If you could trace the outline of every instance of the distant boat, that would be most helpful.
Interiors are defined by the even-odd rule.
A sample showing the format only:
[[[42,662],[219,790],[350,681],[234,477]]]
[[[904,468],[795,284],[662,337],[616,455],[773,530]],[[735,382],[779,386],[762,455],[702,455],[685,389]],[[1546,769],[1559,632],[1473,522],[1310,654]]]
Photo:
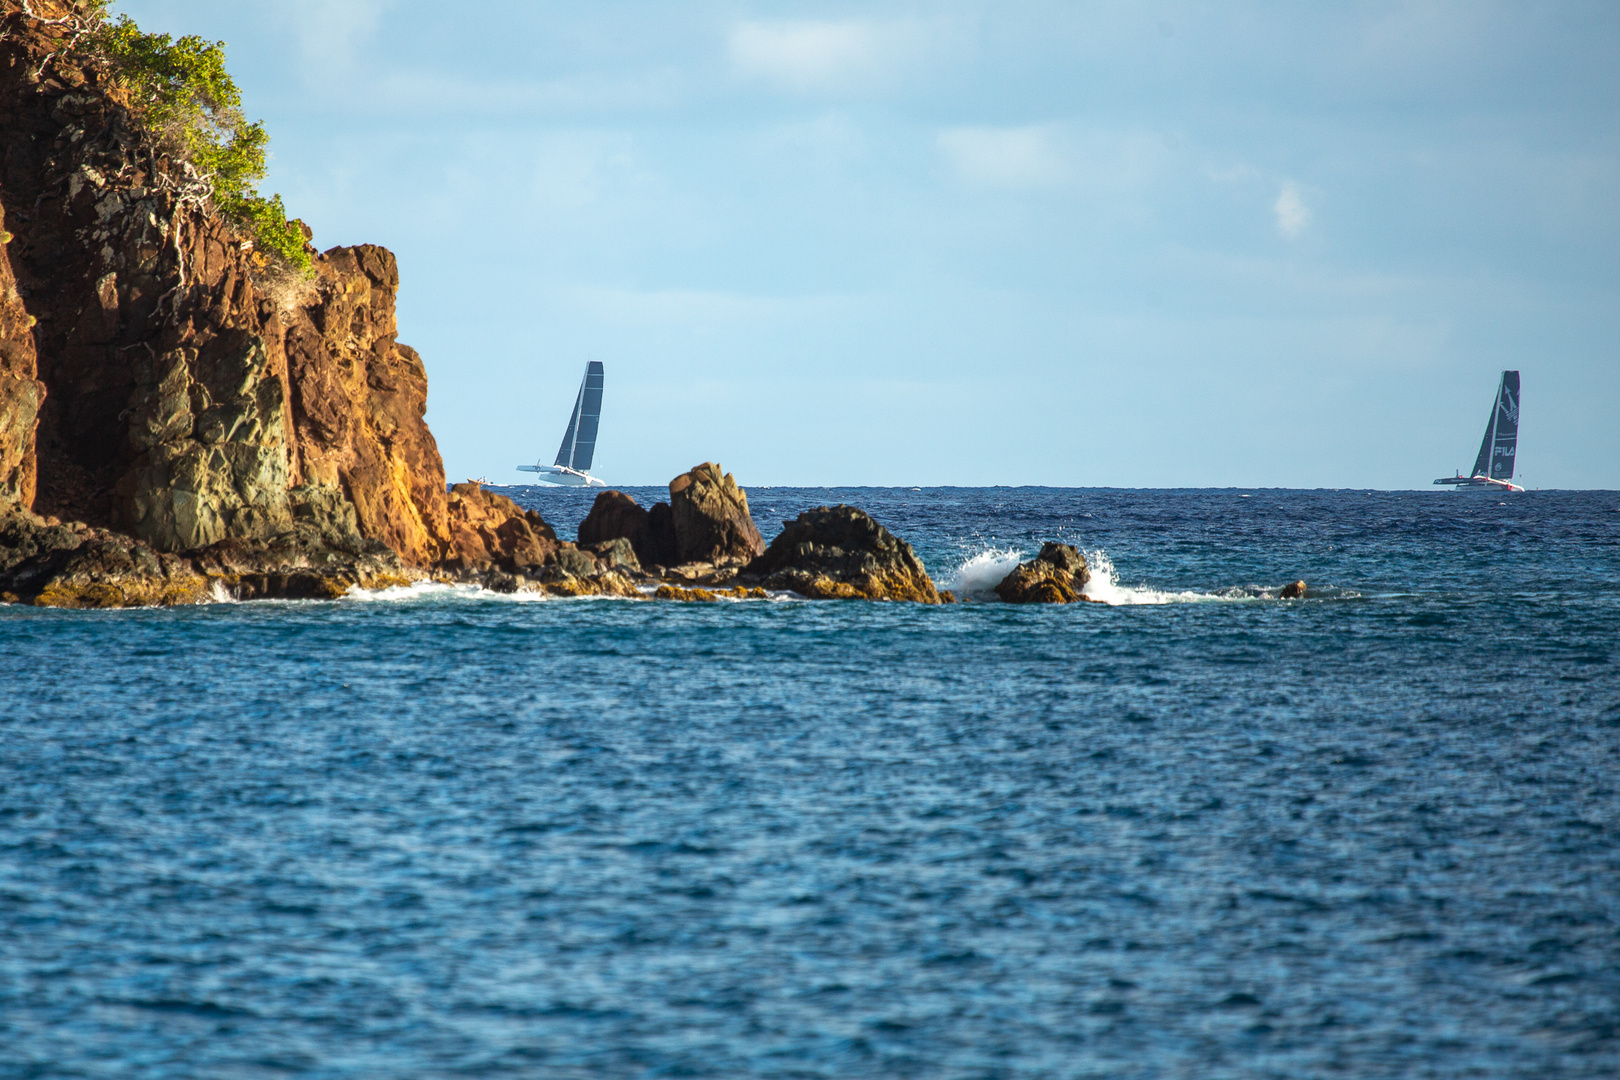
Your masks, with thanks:
[[[539,464],[518,466],[519,471],[538,473],[541,480],[548,483],[567,486],[605,486],[604,481],[589,475],[598,431],[604,382],[604,370],[601,362],[591,360],[588,364],[555,463],[549,466]]]
[[[1454,486],[1457,491],[1492,492],[1521,492],[1525,489],[1511,483],[1515,468],[1517,432],[1519,420],[1520,388],[1520,375],[1518,371],[1503,371],[1481,447],[1471,474],[1436,479],[1433,484]]]

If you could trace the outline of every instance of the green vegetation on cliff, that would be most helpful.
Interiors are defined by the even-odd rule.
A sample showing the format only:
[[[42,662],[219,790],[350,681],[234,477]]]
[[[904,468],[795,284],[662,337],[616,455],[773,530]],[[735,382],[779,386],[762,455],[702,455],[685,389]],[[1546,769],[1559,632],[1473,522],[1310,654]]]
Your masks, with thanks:
[[[256,191],[266,172],[267,134],[261,122],[248,122],[241,111],[241,94],[225,67],[225,44],[190,35],[174,39],[166,34],[144,34],[127,14],[110,20],[98,9],[99,23],[86,37],[86,43],[109,63],[131,95],[131,104],[150,128],[182,153],[211,188],[214,203],[222,213],[253,231],[260,250],[273,254],[303,273],[311,270],[302,225],[288,219],[280,194],[265,198]]]

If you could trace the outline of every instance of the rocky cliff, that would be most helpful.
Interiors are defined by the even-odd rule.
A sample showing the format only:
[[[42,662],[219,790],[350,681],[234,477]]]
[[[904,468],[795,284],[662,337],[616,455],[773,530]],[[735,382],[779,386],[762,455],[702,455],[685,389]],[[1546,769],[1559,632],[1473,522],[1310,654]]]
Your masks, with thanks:
[[[408,578],[439,568],[511,561],[502,537],[527,545],[538,535],[521,510],[498,495],[481,499],[482,532],[454,526],[440,455],[424,420],[428,379],[421,357],[398,341],[394,307],[400,275],[393,255],[376,246],[338,247],[313,257],[313,275],[302,276],[257,252],[251,236],[216,211],[202,178],[141,123],[105,66],[72,44],[84,25],[80,4],[0,0],[0,295],[0,514],[14,519],[13,531],[63,520],[131,538],[148,553],[196,553],[228,545],[233,573],[272,573],[277,566],[320,565],[359,580],[365,567]]]

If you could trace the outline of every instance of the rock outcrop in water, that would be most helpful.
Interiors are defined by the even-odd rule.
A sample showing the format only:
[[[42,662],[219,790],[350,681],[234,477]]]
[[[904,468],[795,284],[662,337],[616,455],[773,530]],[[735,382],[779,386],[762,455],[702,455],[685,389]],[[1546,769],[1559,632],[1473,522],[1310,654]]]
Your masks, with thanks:
[[[845,505],[807,510],[785,526],[763,554],[749,563],[740,576],[771,589],[790,590],[812,599],[904,600],[940,604],[942,597],[909,544],[897,538],[862,510]]]
[[[671,517],[673,521],[678,563],[710,563],[718,565],[746,562],[764,553],[766,546],[750,514],[746,495],[730,474],[724,474],[720,464],[706,462],[673,479],[669,484]]]
[[[996,586],[994,591],[1003,601],[1011,603],[1071,603],[1091,600],[1082,590],[1090,579],[1090,572],[1083,555],[1073,546],[1054,542],[1045,543],[1036,558],[1017,567]]]
[[[621,540],[630,546],[640,566],[668,566],[677,562],[673,520],[666,503],[655,504],[651,511],[638,505],[631,496],[615,490],[608,490],[598,494],[589,513],[578,529],[578,541],[581,546],[590,547]]]
[[[41,603],[186,602],[199,596],[188,575],[253,596],[329,593],[341,582],[406,580],[485,567],[530,565],[551,538],[544,523],[505,500],[451,501],[436,444],[423,419],[428,384],[422,358],[396,339],[397,265],[388,251],[368,244],[316,254],[311,278],[281,268],[256,252],[251,238],[216,210],[203,180],[133,113],[102,62],[70,47],[76,27],[71,5],[38,0],[31,12],[8,0],[0,11],[0,241],[0,512],[5,518],[0,590]]]
[[[397,340],[398,266],[391,252],[369,244],[317,252],[304,229],[313,272],[304,277],[257,252],[253,237],[214,206],[209,185],[162,134],[147,129],[105,62],[73,46],[89,8],[62,0],[0,1],[0,601],[87,607],[196,603],[213,598],[322,597],[433,578],[563,595],[665,596],[679,600],[757,597],[766,586],[814,597],[941,600],[911,549],[853,507],[823,508],[800,515],[767,550],[740,486],[715,463],[700,464],[669,483],[670,500],[645,510],[619,492],[603,492],[571,544],[538,515],[472,482],[447,490],[442,461],[425,421],[428,376],[421,356]],[[744,566],[764,583],[732,583]]]
[[[685,568],[679,576],[690,579],[709,578],[722,571],[739,567],[763,552],[766,546],[749,512],[746,493],[717,463],[703,463],[673,479],[669,484],[670,502],[643,509],[627,494],[613,490],[600,492],[577,533],[582,547],[622,538],[631,545],[640,564],[647,567]]]

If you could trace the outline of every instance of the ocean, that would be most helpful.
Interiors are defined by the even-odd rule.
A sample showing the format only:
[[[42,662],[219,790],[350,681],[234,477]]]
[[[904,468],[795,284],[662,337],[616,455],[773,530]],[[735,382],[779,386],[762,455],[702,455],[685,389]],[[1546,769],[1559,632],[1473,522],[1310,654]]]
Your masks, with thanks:
[[[752,509],[767,539],[801,509],[844,501],[862,507],[915,546],[937,580],[981,601],[943,607],[779,599],[701,604],[515,598],[424,586],[328,603],[262,603],[100,613],[0,607],[0,1078],[899,1077],[1615,1077],[1620,1064],[1620,492],[1531,492],[1510,497],[1371,491],[750,488]],[[983,589],[1047,538],[1075,543],[1091,558],[1102,603],[1030,608],[983,601]],[[592,493],[506,488],[570,536]],[[1311,585],[1305,601],[1268,599],[1296,577]]]

